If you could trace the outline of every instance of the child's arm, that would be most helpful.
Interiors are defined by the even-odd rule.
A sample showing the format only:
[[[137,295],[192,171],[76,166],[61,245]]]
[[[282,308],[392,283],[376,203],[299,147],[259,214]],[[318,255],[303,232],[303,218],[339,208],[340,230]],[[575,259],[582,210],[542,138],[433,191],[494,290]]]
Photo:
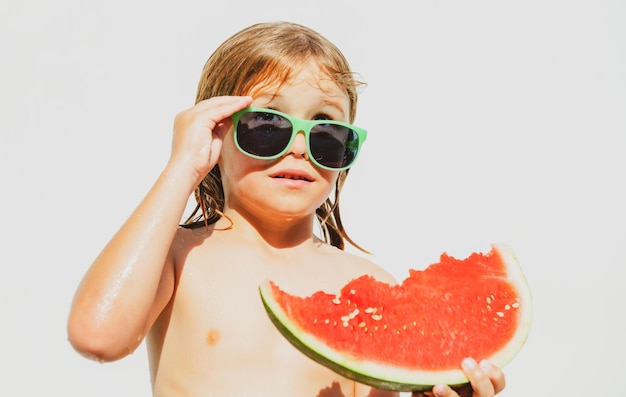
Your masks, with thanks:
[[[91,358],[103,361],[116,360],[132,352],[141,342],[154,321],[171,297],[174,286],[173,258],[168,254],[189,197],[202,178],[216,164],[221,147],[221,141],[230,126],[228,116],[249,104],[250,99],[246,97],[217,97],[200,103],[178,115],[175,122],[171,156],[167,165],[149,192],[95,260],[85,275],[75,295],[68,321],[68,334],[70,342],[78,351]]]

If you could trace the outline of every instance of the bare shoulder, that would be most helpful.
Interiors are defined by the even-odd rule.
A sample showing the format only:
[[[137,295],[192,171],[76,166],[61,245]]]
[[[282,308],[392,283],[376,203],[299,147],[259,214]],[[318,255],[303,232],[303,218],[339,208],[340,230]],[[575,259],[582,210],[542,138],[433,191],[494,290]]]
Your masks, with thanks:
[[[348,272],[352,273],[352,278],[358,277],[364,275],[370,275],[378,280],[392,284],[396,284],[396,281],[390,272],[376,263],[365,254],[362,255],[349,252],[328,245],[325,250],[327,251],[329,255],[335,255],[339,259],[335,261],[342,263]]]

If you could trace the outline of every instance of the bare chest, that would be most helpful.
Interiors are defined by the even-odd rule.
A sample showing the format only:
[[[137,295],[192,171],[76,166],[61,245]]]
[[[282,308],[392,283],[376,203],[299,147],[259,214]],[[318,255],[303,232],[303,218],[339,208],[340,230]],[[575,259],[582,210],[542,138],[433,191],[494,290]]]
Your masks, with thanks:
[[[209,263],[195,256],[191,255],[181,270],[160,357],[160,372],[169,379],[160,381],[168,383],[184,383],[185,387],[194,387],[198,389],[229,390],[243,379],[257,384],[256,395],[260,395],[258,387],[265,385],[279,395],[276,384],[281,386],[287,395],[299,394],[309,387],[313,396],[325,388],[333,388],[333,381],[347,389],[350,383],[304,356],[286,341],[275,328],[268,318],[259,295],[258,286],[267,279],[272,279],[291,292],[303,294],[339,285],[337,274],[328,263],[319,267],[306,263],[278,263],[249,255],[232,255]]]
[[[267,280],[273,280],[287,291],[301,295],[306,295],[321,289],[328,291],[339,288],[349,278],[349,274],[342,276],[342,264],[324,263],[325,256],[316,259],[312,258],[296,263],[271,261],[266,258],[243,254],[224,257],[222,261],[209,263],[194,257],[190,259],[181,272],[173,305],[171,321],[179,323],[187,334],[200,333],[206,346],[217,351],[224,349],[230,352],[247,353],[263,345],[268,354],[272,351],[285,352],[283,340],[269,320],[262,303],[258,289],[259,285]],[[194,330],[187,329],[193,323]]]

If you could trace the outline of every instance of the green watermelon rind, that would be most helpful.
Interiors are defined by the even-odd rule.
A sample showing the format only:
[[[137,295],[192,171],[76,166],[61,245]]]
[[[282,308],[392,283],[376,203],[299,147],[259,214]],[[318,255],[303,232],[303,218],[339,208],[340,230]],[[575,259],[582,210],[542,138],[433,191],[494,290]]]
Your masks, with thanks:
[[[301,330],[295,323],[291,321],[289,316],[273,298],[272,286],[268,281],[259,286],[262,301],[269,318],[282,335],[295,347],[311,359],[323,365],[348,379],[380,389],[401,392],[422,391],[431,389],[435,384],[446,384],[452,386],[459,386],[469,381],[461,369],[438,371],[429,371],[410,369],[369,361],[360,360],[334,350],[312,335]],[[496,243],[491,246],[500,256],[507,267],[508,278],[517,290],[520,300],[523,304],[520,309],[519,325],[516,333],[502,349],[487,359],[496,366],[503,367],[514,358],[525,343],[529,335],[532,313],[532,297],[525,276],[513,251],[506,245],[502,243]]]

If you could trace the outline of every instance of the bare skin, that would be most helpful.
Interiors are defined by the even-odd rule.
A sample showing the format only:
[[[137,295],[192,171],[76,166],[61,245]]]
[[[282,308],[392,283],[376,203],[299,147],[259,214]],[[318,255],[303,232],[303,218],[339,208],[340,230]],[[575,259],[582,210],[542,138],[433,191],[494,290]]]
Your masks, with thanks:
[[[363,274],[371,274],[382,280],[394,282],[387,272],[368,260],[345,252],[323,243],[312,234],[315,210],[332,190],[338,173],[317,168],[307,159],[305,138],[300,133],[286,155],[274,161],[252,159],[239,152],[234,145],[229,115],[246,106],[271,107],[297,117],[311,119],[319,117],[347,121],[349,101],[341,89],[326,79],[314,62],[278,89],[270,87],[251,97],[217,97],[202,102],[176,116],[171,158],[150,191],[90,267],[76,293],[68,323],[68,332],[71,344],[86,356],[102,361],[117,360],[132,352],[147,338],[154,397],[237,396],[393,396],[397,394],[372,389],[345,379],[310,360],[290,345],[268,320],[258,294],[257,285],[270,278],[290,292],[305,296],[317,290],[338,291],[348,280]],[[209,228],[185,229],[178,227],[190,195],[203,177],[219,160],[226,200],[225,217]],[[500,369],[483,364],[464,368],[474,390],[474,396],[490,397],[504,388],[504,377]],[[459,395],[446,385],[438,385],[429,394],[452,397]]]

